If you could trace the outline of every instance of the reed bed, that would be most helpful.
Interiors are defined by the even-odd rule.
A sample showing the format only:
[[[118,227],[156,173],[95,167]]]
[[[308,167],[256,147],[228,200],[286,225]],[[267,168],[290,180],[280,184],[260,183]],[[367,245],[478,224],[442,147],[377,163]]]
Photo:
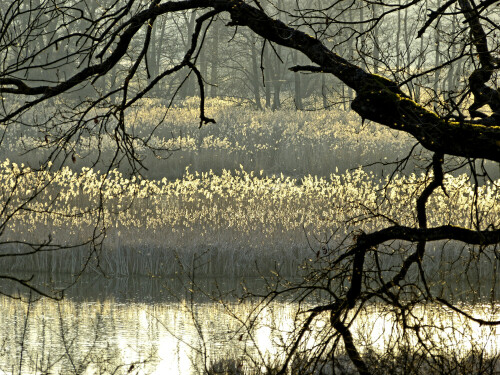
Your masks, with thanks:
[[[344,170],[379,161],[383,162],[405,156],[416,141],[405,133],[394,131],[385,127],[367,122],[363,124],[355,113],[336,109],[328,110],[298,111],[289,109],[256,111],[248,104],[235,105],[233,101],[221,99],[208,99],[206,107],[208,116],[214,117],[217,123],[206,125],[199,129],[199,99],[191,98],[169,109],[159,100],[145,99],[127,113],[126,127],[129,133],[148,140],[146,144],[137,141],[134,146],[148,169],[142,172],[149,179],[182,178],[187,167],[194,171],[222,173],[223,169],[234,170],[242,164],[245,170],[263,171],[265,175],[280,174],[297,177],[310,174],[328,178],[336,169]],[[2,157],[36,166],[48,156],[53,138],[18,126],[9,128],[1,146]],[[116,146],[113,134],[93,134],[99,126],[89,119],[90,125],[74,140],[65,140],[65,146],[75,157],[76,163],[71,166],[76,170],[86,166],[90,167],[96,150],[101,150],[102,161],[110,160]],[[147,147],[165,150],[152,154]],[[92,112],[91,117],[101,115]],[[381,171],[378,165],[373,171]],[[168,159],[158,161],[158,157]],[[27,150],[33,151],[22,155]],[[121,171],[126,172],[125,165]]]
[[[108,273],[118,275],[142,274],[149,275],[170,275],[193,266],[203,275],[255,275],[257,265],[262,270],[276,268],[287,274],[295,275],[304,259],[315,259],[318,250],[332,249],[347,233],[358,230],[369,231],[388,225],[388,218],[403,225],[415,225],[415,213],[408,207],[413,207],[418,193],[423,187],[424,175],[397,176],[390,180],[380,180],[370,173],[359,170],[331,175],[327,178],[308,176],[298,179],[282,175],[270,176],[243,170],[225,171],[219,175],[212,172],[202,173],[186,171],[182,179],[168,180],[127,179],[117,170],[105,175],[86,168],[77,174],[66,167],[58,172],[36,171],[7,161],[0,165],[0,202],[6,209],[3,218],[12,215],[3,234],[2,254],[28,251],[25,245],[9,241],[41,242],[48,241],[74,246],[90,238],[96,228],[107,233],[99,252],[100,267]],[[429,225],[453,224],[472,228],[475,216],[471,214],[474,201],[474,190],[466,175],[457,177],[447,176],[445,183],[447,196],[441,190],[430,198]],[[90,248],[83,247],[39,253],[29,257],[5,257],[0,264],[3,270],[17,271],[75,272],[83,263]],[[479,188],[477,205],[482,221],[496,227],[500,225],[499,184],[487,183]],[[465,250],[452,244],[434,244],[436,252],[429,251],[429,269],[439,270],[444,262]],[[394,250],[387,256],[387,261],[397,262],[405,253]],[[444,255],[438,250],[448,247]]]

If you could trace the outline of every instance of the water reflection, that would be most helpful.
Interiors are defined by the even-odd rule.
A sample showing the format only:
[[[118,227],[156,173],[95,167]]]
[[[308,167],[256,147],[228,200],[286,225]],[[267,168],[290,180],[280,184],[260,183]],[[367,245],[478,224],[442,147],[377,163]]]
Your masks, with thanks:
[[[279,358],[281,345],[286,342],[297,321],[296,313],[297,305],[286,301],[277,302],[260,311],[258,324],[249,332],[241,329],[242,322],[235,318],[245,318],[257,306],[251,302],[243,303],[232,302],[225,306],[211,302],[205,296],[193,299],[181,292],[175,295],[165,290],[166,281],[137,280],[121,280],[130,287],[126,292],[116,284],[117,280],[87,280],[71,291],[63,302],[42,299],[28,304],[5,297],[0,298],[1,311],[0,320],[0,372],[18,374],[64,373],[171,374],[198,374],[219,358],[234,358],[237,364],[246,365],[242,358],[243,351],[257,359]],[[444,351],[458,348],[465,356],[474,346],[482,348],[489,354],[500,353],[500,329],[467,322],[465,318],[449,310],[438,315],[432,306],[420,306],[413,310],[414,318],[441,328],[433,339],[443,344]],[[371,305],[361,314],[352,328],[357,335],[361,347],[370,347],[382,351],[403,336],[395,323],[394,316],[381,305]],[[500,319],[500,305],[477,305],[461,306],[479,319]],[[303,346],[311,347],[327,327],[326,321],[319,319]],[[218,284],[218,290],[229,290],[235,288],[236,282],[227,280]],[[171,287],[180,290],[182,282],[169,281]]]

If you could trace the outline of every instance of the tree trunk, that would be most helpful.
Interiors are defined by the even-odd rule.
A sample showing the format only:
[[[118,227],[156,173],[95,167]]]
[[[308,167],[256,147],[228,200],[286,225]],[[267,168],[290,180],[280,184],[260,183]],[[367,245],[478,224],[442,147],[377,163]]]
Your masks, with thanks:
[[[192,72],[188,78],[187,78],[179,92],[180,98],[184,98],[195,95],[195,78]],[[194,31],[197,10],[193,10],[190,15],[189,20],[186,19],[187,25],[188,39],[187,44],[185,47],[186,49],[190,48],[192,40],[192,35]],[[181,79],[184,79],[188,71],[184,70]]]
[[[218,56],[219,52],[219,22],[215,21],[213,25],[212,48],[211,54],[212,54],[210,79],[211,83],[210,90],[210,97],[217,97],[218,93],[218,74],[219,60]]]
[[[328,106],[327,99],[327,93],[325,79],[325,75],[321,75],[321,92],[323,108],[325,108],[325,110]],[[342,95],[344,98],[344,93],[345,85],[342,84]],[[343,106],[344,104],[344,110],[346,106],[344,100]]]
[[[250,35],[249,41],[251,52],[251,65],[253,78],[251,81],[255,101],[257,109],[262,110],[260,91],[260,76],[258,68],[258,54],[256,46],[256,38],[252,32]]]
[[[295,103],[296,109],[301,110],[303,110],[302,95],[302,90],[301,77],[300,73],[294,73],[294,83],[295,99]],[[298,65],[298,52],[293,50],[292,55],[292,60],[294,65]]]
[[[268,48],[266,44],[263,56],[265,57],[265,61],[262,62],[262,63],[264,67],[264,78],[265,90],[266,108],[271,108],[271,80],[272,80],[271,76],[270,67],[265,67],[266,63],[269,64],[269,46]]]

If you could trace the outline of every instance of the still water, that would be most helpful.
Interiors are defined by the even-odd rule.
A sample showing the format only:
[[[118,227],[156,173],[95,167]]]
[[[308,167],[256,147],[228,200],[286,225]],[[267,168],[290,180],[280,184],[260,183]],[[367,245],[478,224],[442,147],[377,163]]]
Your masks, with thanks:
[[[297,304],[287,301],[276,302],[261,311],[257,322],[250,332],[241,327],[249,323],[245,318],[252,314],[257,306],[255,302],[238,303],[230,294],[226,297],[227,304],[217,303],[202,293],[190,294],[188,284],[177,280],[158,280],[149,278],[105,279],[84,279],[69,291],[62,302],[43,299],[27,303],[0,296],[0,374],[199,374],[221,359],[233,359],[236,367],[248,365],[242,357],[243,352],[256,359],[279,358],[279,343],[285,342],[294,326]],[[415,313],[427,322],[442,327],[443,338],[435,336],[447,347],[459,348],[465,355],[476,345],[492,355],[500,352],[500,328],[481,326],[477,324],[465,324],[465,319],[450,311],[433,315],[432,310],[415,308]],[[361,332],[358,339],[380,351],[398,335],[392,327],[393,318],[376,305],[366,310],[352,330]],[[500,305],[476,305],[467,307],[467,311],[476,316],[488,319],[500,319]],[[225,280],[216,284],[211,280],[203,280],[204,290],[214,293],[238,288],[240,280]],[[326,327],[326,321],[318,320],[315,329],[319,332]],[[247,284],[259,289],[260,280],[246,280]],[[312,339],[305,345],[315,345]]]

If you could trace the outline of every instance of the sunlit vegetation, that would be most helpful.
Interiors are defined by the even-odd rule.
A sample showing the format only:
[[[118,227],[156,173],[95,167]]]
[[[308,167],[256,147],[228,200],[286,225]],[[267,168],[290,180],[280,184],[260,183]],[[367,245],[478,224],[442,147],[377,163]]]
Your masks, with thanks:
[[[71,0],[0,0],[0,307],[0,372],[15,374],[216,374],[251,375],[320,374],[500,374],[500,167],[499,13],[496,0],[398,1],[390,3],[365,0],[322,2],[277,0],[253,1]],[[150,288],[133,289],[134,278],[146,279]],[[105,292],[96,281],[101,278],[116,284]]]
[[[145,99],[129,111],[126,123],[127,131],[148,140],[146,144],[135,140],[134,149],[144,160],[147,170],[141,171],[149,178],[181,178],[187,166],[196,171],[221,173],[223,169],[234,170],[241,164],[246,170],[263,171],[267,175],[283,173],[290,176],[315,175],[327,177],[338,168],[342,171],[378,161],[382,162],[393,161],[391,155],[405,156],[415,142],[409,135],[370,123],[362,124],[357,115],[337,109],[327,110],[298,111],[288,108],[275,111],[255,111],[250,105],[243,103],[236,104],[228,100],[212,99],[207,101],[207,114],[215,118],[218,123],[206,125],[199,129],[199,99],[191,98],[168,110],[166,104],[158,100]],[[28,162],[37,166],[54,146],[63,147],[76,158],[73,167],[90,166],[95,159],[97,150],[101,151],[99,167],[111,160],[117,145],[112,133],[95,136],[90,132],[85,136],[63,144],[50,135],[45,136],[38,133],[21,132],[16,127],[8,130],[6,138],[2,142],[3,155],[19,162]],[[96,130],[101,126],[99,112],[87,115],[89,121]],[[21,156],[15,156],[28,150],[32,150]],[[378,166],[374,170],[380,171],[382,167]],[[47,118],[53,115],[50,109]]]
[[[409,209],[426,179],[424,175],[396,176],[382,180],[360,169],[323,178],[308,176],[297,179],[282,175],[266,176],[241,169],[220,174],[191,172],[187,169],[182,180],[148,180],[135,177],[128,179],[118,171],[111,171],[108,175],[85,168],[78,173],[65,168],[57,172],[37,171],[6,161],[0,167],[1,200],[11,221],[5,232],[4,253],[27,251],[21,244],[6,241],[44,242],[49,240],[71,246],[90,238],[96,225],[106,232],[99,264],[107,273],[118,275],[141,274],[163,275],[175,273],[182,266],[191,266],[194,258],[205,254],[207,261],[197,270],[203,274],[224,275],[247,275],[256,273],[256,265],[279,269],[287,274],[293,275],[300,271],[299,265],[306,259],[316,260],[335,255],[336,246],[348,232],[374,230],[390,222],[411,226],[416,220],[415,212]],[[447,175],[444,189],[434,194],[429,202],[430,211],[429,222],[432,226],[451,224],[471,227],[476,219],[471,210],[476,205],[483,222],[496,226],[500,225],[498,184],[488,183],[480,187],[476,195],[471,183],[465,175],[454,177]],[[75,272],[85,259],[85,245],[80,248],[38,253],[30,257],[6,258],[11,270],[28,271]],[[462,249],[449,243],[433,245],[439,247],[446,246],[448,250],[436,260],[429,254],[427,267],[438,270],[455,256],[459,259]],[[395,248],[391,254],[386,254],[388,262],[397,262],[405,250]],[[412,197],[409,202],[398,200],[402,196]]]

